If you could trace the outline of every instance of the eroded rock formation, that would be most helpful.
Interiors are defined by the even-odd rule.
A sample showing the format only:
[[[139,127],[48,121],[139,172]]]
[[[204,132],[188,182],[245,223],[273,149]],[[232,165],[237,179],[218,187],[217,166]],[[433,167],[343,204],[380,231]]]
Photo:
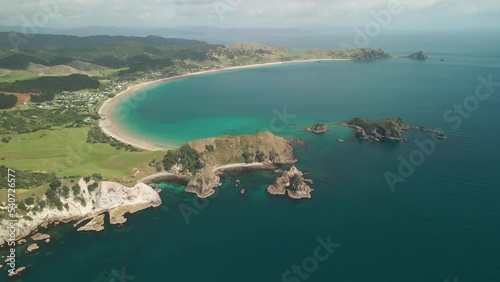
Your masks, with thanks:
[[[289,198],[296,199],[311,198],[311,192],[314,191],[310,186],[306,184],[303,177],[303,173],[293,166],[287,171],[283,172],[282,176],[277,178],[275,183],[271,185],[267,188],[268,193],[272,195],[283,195],[288,194]]]

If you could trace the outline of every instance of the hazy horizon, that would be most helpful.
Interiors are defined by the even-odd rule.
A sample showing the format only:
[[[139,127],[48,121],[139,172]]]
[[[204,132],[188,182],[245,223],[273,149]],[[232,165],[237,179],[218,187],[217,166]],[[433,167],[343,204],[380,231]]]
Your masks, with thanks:
[[[0,26],[25,27],[33,26],[41,30],[46,29],[101,27],[132,28],[169,28],[192,27],[243,28],[295,28],[313,30],[331,29],[346,30],[363,26],[376,19],[378,14],[381,18],[390,15],[384,28],[388,31],[422,31],[452,29],[475,29],[492,28],[500,25],[500,2],[492,0],[426,0],[422,1],[410,0],[343,0],[277,0],[272,2],[261,0],[248,1],[242,0],[146,0],[139,3],[128,0],[117,1],[91,0],[54,0],[32,1],[23,0],[10,3],[4,3],[0,15]],[[391,8],[395,9],[388,14]]]

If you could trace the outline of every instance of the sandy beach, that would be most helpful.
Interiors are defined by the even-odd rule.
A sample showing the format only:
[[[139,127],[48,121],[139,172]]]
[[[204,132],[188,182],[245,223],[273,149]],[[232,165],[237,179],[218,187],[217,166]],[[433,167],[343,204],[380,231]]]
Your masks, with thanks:
[[[112,113],[115,106],[129,97],[151,87],[181,78],[189,77],[218,72],[275,65],[306,62],[325,61],[346,61],[346,59],[309,59],[307,60],[296,60],[290,61],[240,66],[199,72],[181,75],[157,80],[134,85],[129,87],[124,91],[118,94],[114,97],[106,100],[100,108],[98,112],[101,117],[99,125],[106,134],[124,143],[129,144],[141,149],[151,151],[163,151],[176,148],[176,146],[167,144],[158,144],[141,138],[141,137],[129,132],[120,125],[120,121],[115,120]]]

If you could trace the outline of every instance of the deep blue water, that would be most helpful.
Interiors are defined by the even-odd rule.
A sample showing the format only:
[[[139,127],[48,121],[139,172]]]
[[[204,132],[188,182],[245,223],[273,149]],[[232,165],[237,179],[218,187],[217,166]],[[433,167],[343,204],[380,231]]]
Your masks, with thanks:
[[[315,281],[440,282],[458,277],[458,281],[500,281],[500,163],[499,87],[454,129],[456,122],[447,122],[442,115],[475,93],[479,76],[493,75],[493,80],[500,82],[500,58],[494,52],[465,51],[459,52],[429,51],[431,59],[424,62],[401,59],[392,59],[363,62],[330,62],[293,64],[226,72],[184,79],[154,88],[125,119],[129,129],[151,140],[179,145],[190,140],[226,134],[248,134],[268,129],[284,137],[305,139],[307,145],[297,147],[298,167],[314,180],[313,199],[298,201],[266,195],[265,188],[275,179],[271,173],[248,172],[226,178],[218,193],[207,202],[194,202],[194,196],[181,192],[182,188],[163,184],[163,206],[131,215],[127,224],[119,229],[109,226],[105,232],[96,234],[77,233],[69,227],[52,229],[53,241],[38,253],[21,257],[22,264],[33,266],[23,277],[23,281],[115,281],[111,270],[125,270],[135,281]],[[435,148],[403,183],[397,183],[391,190],[384,176],[387,171],[397,173],[401,157],[407,160],[420,149],[414,142],[430,138],[426,133],[414,131],[407,132],[408,143],[366,143],[353,138],[350,130],[335,125],[356,116],[370,118],[399,117],[414,125],[423,125],[444,130],[450,138]],[[313,257],[319,239],[328,240],[341,245],[326,260],[314,265],[308,257]],[[299,127],[321,120],[331,125],[333,130],[321,136],[304,133]],[[300,279],[298,274],[291,274],[284,280],[281,276],[294,265],[302,265],[303,261],[315,270]],[[291,117],[284,123],[277,118],[275,109],[282,112],[285,107]],[[243,197],[234,186],[234,179],[239,179],[248,191]],[[187,222],[181,210],[193,212]],[[335,141],[338,137],[347,139],[344,145]]]

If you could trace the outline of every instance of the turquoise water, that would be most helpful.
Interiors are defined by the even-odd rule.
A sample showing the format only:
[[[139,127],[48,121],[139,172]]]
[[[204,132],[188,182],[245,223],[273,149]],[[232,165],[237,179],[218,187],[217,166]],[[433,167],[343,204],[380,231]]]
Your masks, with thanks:
[[[51,230],[54,241],[37,253],[20,257],[20,265],[34,266],[23,276],[23,281],[121,281],[112,274],[124,270],[137,281],[320,281],[440,282],[458,277],[458,281],[500,281],[500,173],[499,125],[500,87],[486,100],[456,129],[442,118],[446,110],[473,94],[478,84],[478,76],[493,75],[495,81],[500,81],[500,58],[494,54],[445,53],[440,51],[424,62],[401,59],[391,59],[366,62],[330,62],[293,64],[225,72],[179,80],[149,90],[146,97],[124,119],[128,129],[157,142],[179,144],[196,139],[227,134],[247,134],[269,129],[280,136],[305,139],[306,145],[297,147],[298,167],[314,180],[313,199],[300,201],[267,196],[264,188],[275,180],[271,172],[248,172],[226,177],[218,193],[207,202],[196,202],[192,195],[180,192],[183,187],[161,184],[163,206],[129,216],[128,224],[121,228],[107,227],[106,232],[95,234],[78,233],[68,226]],[[443,129],[449,137],[448,141],[436,145],[436,150],[402,183],[397,184],[393,193],[383,176],[386,171],[397,172],[400,156],[406,159],[419,147],[412,140],[424,140],[430,136],[410,130],[407,143],[367,143],[352,138],[350,130],[335,125],[356,116],[370,118],[401,117],[409,123]],[[304,280],[293,274],[282,280],[283,273],[313,256],[319,238],[328,238],[341,245]],[[301,127],[320,120],[333,126],[333,130],[324,135],[315,135],[302,132]],[[284,122],[278,118],[275,109],[282,112],[285,106],[290,117]],[[242,196],[234,186],[236,178],[248,192]],[[346,139],[345,145],[335,141],[338,137]],[[192,213],[187,220],[181,211]]]

